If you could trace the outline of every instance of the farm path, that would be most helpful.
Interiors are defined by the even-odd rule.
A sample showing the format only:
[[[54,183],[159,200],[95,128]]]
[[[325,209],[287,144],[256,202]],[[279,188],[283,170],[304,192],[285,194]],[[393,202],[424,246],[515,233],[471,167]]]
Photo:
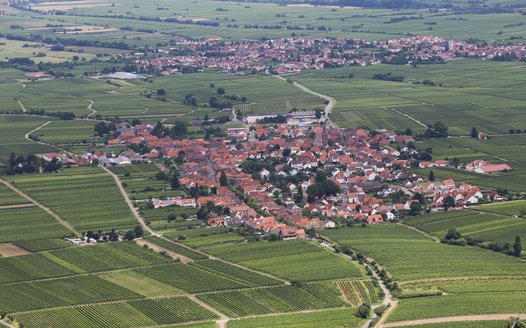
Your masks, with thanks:
[[[28,203],[26,204],[8,205],[6,205],[0,206],[0,210],[5,209],[12,209],[21,208],[32,207],[37,206],[33,203]]]
[[[133,215],[143,228],[144,230],[149,232],[153,236],[159,237],[159,235],[145,223],[144,219],[140,216],[139,212],[130,199],[119,178],[119,177],[110,170],[102,165],[98,165],[105,171],[112,176],[118,188],[125,200],[125,201]]]
[[[378,325],[377,328],[389,328],[411,326],[438,323],[458,322],[473,321],[485,321],[506,320],[512,317],[518,317],[521,319],[526,319],[526,313],[502,313],[500,314],[494,314],[472,315],[458,316],[435,318],[423,319],[403,321],[397,322],[387,323]]]
[[[0,178],[0,182],[14,191],[35,205],[39,207],[45,211],[66,228],[80,238],[81,234],[73,225],[53,211],[52,209],[42,204],[25,192],[16,187],[12,184],[5,180]]]
[[[217,315],[221,318],[220,320],[216,321],[220,327],[226,327],[226,323],[228,322],[229,318],[229,317],[222,313],[218,311],[218,310],[206,303],[201,300],[194,295],[188,295],[187,297],[189,298],[203,307]]]
[[[427,129],[428,127],[428,126],[415,118],[407,114],[403,113],[400,111],[394,108],[389,108],[391,110],[411,120],[415,122],[421,126]],[[387,107],[383,107],[387,110],[388,109]]]
[[[4,325],[9,328],[16,328],[16,327],[9,323],[5,320],[0,320],[0,324],[3,325]]]
[[[393,300],[393,297],[390,291],[379,276],[373,269],[372,267],[365,263],[364,262],[364,266],[369,269],[372,273],[372,277],[377,281],[384,294],[384,297],[381,304],[372,306],[373,309],[377,308],[383,305],[388,306],[388,308],[384,313],[380,319],[377,324],[384,322],[397,305],[398,301]],[[323,240],[318,239],[320,245],[329,249],[335,251],[333,245]],[[369,328],[373,319],[377,317],[373,312],[373,316],[362,324],[361,328]],[[341,253],[339,254],[349,260],[353,260],[351,256]]]
[[[398,223],[398,224],[406,227],[427,237],[438,243],[440,243],[440,239],[439,238],[424,231],[413,226],[401,223]]]
[[[91,118],[89,117],[96,114],[98,112],[92,108],[95,103],[92,99],[88,98],[89,103],[90,102],[88,106],[87,107],[88,110],[92,112],[86,116],[86,120],[87,119]]]
[[[25,113],[27,112],[27,108],[25,106],[22,102],[21,100],[17,100],[18,103],[23,112]]]

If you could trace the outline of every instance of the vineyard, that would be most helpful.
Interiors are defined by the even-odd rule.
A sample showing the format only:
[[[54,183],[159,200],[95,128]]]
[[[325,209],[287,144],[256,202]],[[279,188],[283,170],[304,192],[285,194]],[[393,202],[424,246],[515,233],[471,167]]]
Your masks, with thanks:
[[[30,254],[21,256],[4,258],[0,258],[0,283],[5,283],[51,277],[65,276],[76,273],[54,262],[41,254]]]
[[[162,264],[170,261],[169,257],[164,257],[149,250],[139,247],[133,243],[116,243],[112,244],[100,244],[88,247],[72,248],[50,252],[50,254],[88,272],[94,272],[135,267],[146,266],[154,264]]]
[[[303,110],[311,110],[324,107],[324,100],[320,98],[316,97],[308,97],[304,98],[287,100],[279,100],[268,102],[263,102],[251,104],[243,104],[235,105],[235,108],[241,110],[242,112],[254,114],[279,113],[289,112],[289,111],[294,109]]]
[[[307,284],[301,287],[296,287],[291,285],[233,291],[219,292],[202,294],[197,297],[217,308],[221,312],[233,317],[240,317],[245,316],[298,311],[302,310],[331,308],[342,307],[346,305],[337,289],[329,283],[318,283],[314,284]]]
[[[174,264],[152,268],[137,269],[135,271],[141,274],[186,291],[192,293],[204,292],[221,290],[242,288],[247,287],[246,285],[222,276],[205,271],[192,266],[180,263],[176,263]]]
[[[339,281],[335,283],[338,288],[343,294],[345,299],[354,306],[357,306],[363,303],[373,304],[378,302],[378,289],[373,285],[372,281],[369,280],[365,281]]]
[[[30,240],[18,241],[14,242],[14,244],[27,250],[31,252],[37,252],[49,250],[53,250],[71,247],[72,245],[62,240],[56,239],[38,239],[36,240]]]
[[[227,263],[215,260],[206,260],[193,263],[191,265],[213,273],[227,277],[245,285],[253,287],[258,286],[277,285],[282,283],[280,281],[242,268],[227,264]]]
[[[149,236],[150,237],[145,237],[145,239],[161,247],[169,250],[179,254],[186,257],[196,260],[200,260],[209,258],[205,255],[192,250],[190,248],[182,246],[166,240],[157,237]]]
[[[119,328],[161,325],[210,320],[218,318],[215,314],[207,310],[187,297],[174,297],[176,298],[151,299],[114,303],[91,305],[14,314],[15,319],[27,327],[38,328],[74,328],[78,327],[87,328]]]

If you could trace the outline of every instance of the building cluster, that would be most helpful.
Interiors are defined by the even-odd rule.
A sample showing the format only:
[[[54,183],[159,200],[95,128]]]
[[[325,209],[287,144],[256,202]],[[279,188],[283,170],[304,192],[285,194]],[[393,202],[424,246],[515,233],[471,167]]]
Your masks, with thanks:
[[[149,125],[121,128],[118,138],[108,141],[108,147],[141,144],[147,147],[148,152],[139,154],[129,149],[118,155],[104,155],[98,159],[103,165],[117,165],[119,160],[150,160],[165,157],[175,157],[184,158],[179,174],[181,187],[196,191],[185,196],[152,199],[154,208],[173,206],[201,208],[213,208],[208,212],[207,223],[212,226],[233,226],[246,225],[265,233],[275,233],[282,238],[304,238],[306,230],[331,228],[342,222],[379,223],[395,219],[415,210],[413,203],[418,203],[418,207],[435,211],[445,207],[452,208],[476,204],[484,199],[484,195],[480,189],[465,183],[458,185],[450,178],[440,182],[430,182],[406,169],[413,167],[429,168],[449,166],[448,161],[417,161],[410,155],[418,153],[413,147],[414,138],[385,130],[369,131],[361,129],[332,129],[322,126],[292,126],[284,124],[280,125],[231,129],[223,139],[214,141],[204,140],[173,139],[167,136],[159,138],[151,134],[153,127]]]
[[[459,40],[449,40],[441,37],[419,35],[383,41],[339,38],[319,38],[291,37],[282,39],[227,42],[219,39],[183,40],[169,50],[161,50],[159,56],[153,57],[138,53],[141,58],[134,61],[139,71],[148,71],[152,68],[159,69],[163,75],[179,74],[187,67],[217,69],[230,72],[272,71],[281,74],[296,72],[307,69],[321,69],[329,67],[360,66],[393,62],[397,64],[445,61],[461,57],[469,57],[495,60],[526,59],[526,45],[503,45],[481,44]],[[181,48],[186,50],[181,53]]]

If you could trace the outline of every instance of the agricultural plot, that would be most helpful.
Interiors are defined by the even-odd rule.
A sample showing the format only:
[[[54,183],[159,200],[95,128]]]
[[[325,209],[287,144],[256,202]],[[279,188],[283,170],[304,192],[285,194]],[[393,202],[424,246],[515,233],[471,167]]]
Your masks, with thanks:
[[[29,255],[5,258],[0,258],[0,283],[6,283],[29,280],[70,275],[75,273],[75,272],[59,264],[40,254],[31,254]]]
[[[353,248],[373,258],[382,265],[397,280],[402,282],[406,281],[450,277],[507,276],[524,276],[523,263],[515,258],[476,247],[464,246],[466,247],[452,246],[438,243],[403,225],[389,224],[370,226],[364,229],[359,227],[325,231],[324,234],[333,240],[341,244],[348,244]]]
[[[0,184],[0,207],[5,206],[16,205],[27,204],[31,203],[28,200],[22,197],[14,191],[8,187],[2,184]]]
[[[359,281],[339,281],[334,283],[342,293],[347,301],[354,306],[358,306],[364,303],[373,304],[377,303],[379,300],[378,294],[379,292],[378,288],[373,285],[372,281],[366,280],[368,281],[357,280]]]
[[[492,214],[488,214],[471,211],[459,211],[457,212],[447,212],[438,214],[434,214],[406,219],[404,222],[442,238],[446,234],[449,229],[456,229],[465,236],[468,236],[474,239],[481,239],[485,241],[493,241],[502,244],[508,243],[513,244],[516,235],[526,238],[526,220],[518,218],[505,217]],[[499,204],[494,204],[498,206],[494,209],[499,211]],[[500,207],[506,209],[505,205]],[[485,209],[485,206],[480,207]]]
[[[40,141],[51,144],[58,145],[68,145],[76,143],[89,143],[92,139],[95,122],[85,121],[53,121],[32,135],[39,138]]]
[[[72,245],[62,240],[58,239],[38,239],[34,240],[26,240],[13,242],[18,246],[23,248],[31,252],[39,252],[48,250],[52,250],[65,248],[72,247]]]
[[[302,240],[293,240],[276,243],[264,241],[231,246],[216,247],[205,250],[211,254],[235,262],[247,267],[278,276],[285,279],[307,281],[362,277],[364,274],[360,267],[346,259],[329,251],[314,243]]]
[[[126,299],[139,298],[143,296],[92,275],[81,276],[61,279],[22,283],[2,286],[0,290],[0,309],[9,313],[61,306]]]
[[[290,111],[295,109],[300,110],[306,110],[323,109],[325,106],[323,98],[313,97],[307,97],[300,99],[268,102],[264,102],[253,104],[244,104],[236,105],[235,108],[240,110],[245,114],[253,114],[276,113],[286,113]]]
[[[236,317],[274,313],[290,312],[311,309],[309,310],[342,307],[347,305],[341,298],[339,291],[329,283],[319,283],[315,284],[307,284],[302,287],[286,286],[281,286],[265,288],[251,289],[239,291],[231,291],[202,294],[197,297],[212,305],[229,316]]]
[[[434,168],[435,177],[440,178],[448,176],[453,178],[457,181],[464,181],[478,186],[482,188],[493,189],[499,188],[508,190],[511,192],[524,192],[523,186],[526,182],[526,158],[523,154],[526,148],[525,143],[526,139],[525,135],[517,134],[509,135],[497,135],[485,140],[479,140],[471,138],[454,138],[427,140],[426,142],[417,144],[420,149],[432,148],[434,159],[441,159],[458,157],[463,163],[478,159],[483,159],[489,162],[496,163],[505,163],[512,167],[512,171],[492,174],[480,174],[459,170],[443,168]],[[427,174],[430,170],[424,169],[419,171],[423,174]],[[475,119],[471,124],[480,128]],[[521,122],[522,118],[517,118],[515,122]]]
[[[123,243],[102,244],[86,247],[79,247],[60,250],[50,252],[51,255],[87,272],[97,272],[118,269],[149,266],[155,264],[162,264],[172,261],[168,258],[140,247],[133,243]]]
[[[151,326],[182,323],[215,319],[216,315],[205,309],[195,302],[185,297],[176,297],[178,298],[149,299],[100,305],[90,305],[15,314],[16,320],[28,327],[42,328],[47,327],[51,324],[55,327],[62,328],[80,327],[85,328],[103,328],[108,327],[117,328]]]
[[[246,285],[226,277],[209,272],[196,267],[180,263],[176,263],[169,265],[161,266],[154,268],[135,269],[138,273],[175,287],[176,288],[192,293],[197,293],[230,289],[237,289],[247,287]]]
[[[244,318],[237,320],[230,320],[227,327],[234,328],[319,328],[321,322],[325,328],[350,327],[357,327],[361,320],[355,316],[355,310],[347,308],[345,309],[328,309],[323,311],[308,313],[298,313],[278,315],[264,316],[253,318]]]
[[[238,267],[231,265],[221,261],[215,260],[205,260],[196,262],[189,264],[196,267],[219,275],[224,276],[241,283],[253,287],[257,286],[278,285],[282,283],[282,282],[276,279],[266,276]]]
[[[317,91],[333,96],[338,102],[334,110],[334,118],[341,126],[348,127],[367,126],[371,128],[383,128],[403,131],[408,127],[415,131],[422,131],[426,128],[417,122],[430,125],[437,121],[442,121],[449,125],[449,135],[468,135],[473,125],[489,134],[498,134],[507,133],[510,128],[519,129],[526,118],[521,110],[524,106],[526,99],[520,95],[524,93],[524,78],[514,63],[492,63],[475,60],[460,60],[443,65],[427,65],[414,68],[407,66],[379,65],[318,71],[305,71],[291,78]],[[405,76],[404,83],[370,80],[374,74],[387,72]],[[424,79],[431,79],[437,84],[442,83],[443,87],[432,87],[421,84]],[[336,78],[334,77],[354,73],[354,78]],[[499,72],[498,79],[494,79],[496,68]]]
[[[499,214],[503,215],[516,216],[522,215],[522,211],[526,211],[526,200],[517,200],[519,201],[514,201],[499,203],[487,204],[475,208],[482,211],[487,212]]]
[[[468,321],[464,322],[444,323],[429,324],[413,326],[404,326],[407,328],[449,328],[453,323],[456,328],[502,328],[503,324],[503,321]]]
[[[24,155],[56,151],[53,147],[42,145],[29,140],[25,139],[25,134],[43,124],[49,120],[48,118],[44,118],[23,116],[0,115],[0,161],[5,163],[13,152]]]
[[[225,234],[221,234],[210,236],[198,237],[194,237],[190,239],[187,239],[180,241],[181,243],[194,248],[201,248],[203,249],[207,247],[214,247],[218,245],[225,244],[232,244],[239,243],[245,241],[245,238],[235,233],[227,233]]]
[[[97,276],[101,278],[137,293],[138,293],[147,297],[160,296],[171,296],[184,293],[182,291],[174,287],[143,275],[131,270],[125,270],[123,271],[104,273]]]
[[[26,207],[6,209],[0,209],[0,243],[5,242],[28,240],[32,240],[42,238],[48,238],[70,236],[71,232],[55,220],[53,217],[43,210],[35,206],[36,207]]]
[[[16,186],[47,206],[78,229],[83,231],[88,230],[108,230],[112,228],[122,229],[135,226],[136,222],[124,201],[114,181],[111,176],[98,167],[89,167],[85,168],[72,168],[53,174],[40,174],[17,176],[15,182]]]
[[[203,260],[209,257],[201,253],[195,251],[187,247],[182,246],[166,240],[148,235],[145,239],[161,247],[169,250],[191,259],[198,260]]]

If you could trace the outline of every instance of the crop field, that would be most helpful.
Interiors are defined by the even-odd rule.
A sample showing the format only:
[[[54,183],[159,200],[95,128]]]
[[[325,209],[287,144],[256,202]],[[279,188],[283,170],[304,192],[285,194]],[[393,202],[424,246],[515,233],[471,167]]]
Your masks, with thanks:
[[[18,246],[23,248],[31,252],[39,252],[48,250],[52,250],[65,248],[72,247],[72,245],[62,240],[58,239],[38,239],[34,240],[26,240],[13,242]]]
[[[138,298],[142,296],[129,290],[116,285],[92,275],[43,281],[32,282],[3,286],[0,292],[2,294],[0,307],[4,311],[11,313],[52,307],[113,300]],[[31,294],[31,299],[26,296]]]
[[[361,126],[399,130],[404,130],[408,127],[418,132],[426,129],[411,118],[426,124],[432,124],[437,121],[443,121],[449,126],[449,135],[468,135],[473,125],[489,134],[497,134],[508,133],[509,128],[522,129],[521,123],[526,119],[522,110],[526,100],[523,96],[524,92],[524,77],[520,72],[516,63],[491,63],[475,60],[460,60],[443,65],[426,65],[415,68],[407,66],[379,65],[318,71],[306,71],[293,76],[292,79],[304,84],[317,91],[333,96],[338,102],[334,110],[334,118],[342,126],[354,127]],[[370,80],[373,74],[387,72],[405,76],[404,83]],[[430,79],[437,83],[442,83],[443,87],[431,87],[420,84],[424,79]],[[334,77],[353,73],[355,78],[336,78]],[[498,80],[495,77],[495,69],[499,70]]]
[[[322,109],[325,107],[324,100],[320,98],[316,97],[305,97],[301,99],[267,102],[262,102],[254,104],[244,104],[236,105],[235,108],[240,110],[244,113],[248,114],[275,113],[286,113],[294,109],[301,110],[307,110]]]
[[[181,294],[184,292],[174,287],[143,275],[131,270],[125,270],[116,272],[102,273],[97,276],[101,278],[137,293],[147,297],[160,296],[171,296]]]
[[[0,206],[18,205],[23,204],[29,204],[30,202],[26,199],[17,194],[17,193],[8,187],[2,184],[0,184]]]
[[[262,286],[277,285],[283,283],[273,278],[256,273],[245,269],[228,264],[224,262],[216,260],[205,260],[192,263],[191,265],[204,270],[224,276],[228,277],[233,280],[235,280],[248,286]]]
[[[486,212],[488,212],[497,214],[513,216],[513,215],[518,216],[522,215],[521,211],[526,211],[526,200],[518,200],[514,201],[499,203],[487,204],[474,208]]]
[[[133,243],[116,243],[114,244],[100,244],[88,247],[74,248],[70,248],[62,250],[51,251],[52,256],[57,257],[78,268],[87,272],[95,272],[134,267],[138,267],[165,263],[170,261],[169,257],[164,257],[149,250],[139,247]]]
[[[378,288],[373,285],[372,281],[364,281],[359,280],[355,281],[339,281],[334,283],[342,293],[345,299],[354,306],[358,306],[364,303],[373,304],[377,303],[379,299],[378,296]]]
[[[159,246],[179,254],[186,257],[196,260],[200,260],[207,259],[208,256],[195,251],[187,247],[182,246],[177,244],[157,237],[150,236],[144,238]]]
[[[229,328],[318,328],[322,321],[325,328],[353,327],[358,327],[358,325],[362,320],[356,317],[353,309],[346,308],[344,309],[328,309],[323,311],[307,313],[299,313],[265,316],[254,318],[244,318],[237,320],[231,320],[227,323]]]
[[[503,328],[503,321],[467,321],[465,322],[454,322],[454,326],[457,328]],[[447,328],[451,327],[452,323],[438,323],[434,324],[430,324],[411,326],[404,326],[407,328]]]
[[[121,328],[133,326],[151,326],[210,320],[218,317],[187,297],[177,297],[175,298],[149,299],[115,303],[110,304],[81,306],[67,308],[38,311],[15,314],[16,319],[27,326],[39,328],[49,327],[48,324],[53,324],[53,327],[63,328],[76,327],[97,328],[110,327]]]
[[[63,266],[40,254],[32,254],[28,255],[4,258],[0,258],[0,284],[21,281],[38,279],[50,277],[57,277],[75,274],[75,272]]]
[[[53,121],[32,135],[39,138],[39,140],[49,144],[64,145],[75,143],[89,143],[93,136],[93,130],[95,123],[88,121]]]
[[[306,284],[302,287],[286,286],[280,286],[237,291],[231,291],[202,294],[197,297],[212,305],[224,313],[232,317],[288,312],[311,309],[320,309],[342,307],[348,305],[342,300],[341,295],[337,289],[329,283],[317,283],[313,284]]]
[[[448,212],[437,214],[433,214],[420,217],[416,217],[404,220],[405,223],[412,225],[435,235],[441,239],[449,229],[456,229],[461,233],[472,238],[498,242],[500,244],[513,243],[516,235],[518,235],[522,238],[526,238],[526,220],[519,218],[515,218],[499,216],[492,214],[483,214],[472,211],[460,211],[456,212]],[[499,207],[507,210],[505,203],[497,204],[495,210],[499,211]]]
[[[25,139],[25,134],[30,131],[38,127],[47,121],[47,118],[20,116],[0,115],[0,162],[6,162],[12,152],[25,155],[29,154],[40,153],[55,151],[55,149],[51,147],[35,143],[35,142]]]
[[[362,269],[355,264],[340,256],[329,251],[314,243],[301,240],[293,240],[274,243],[264,241],[232,246],[215,247],[206,250],[208,253],[245,266],[291,280],[312,281],[345,278],[357,278],[363,276]]]
[[[222,290],[243,288],[248,286],[247,285],[230,279],[225,276],[221,276],[201,269],[196,267],[180,263],[179,263],[157,267],[153,269],[147,268],[134,270],[137,272],[148,277],[152,278],[180,289],[192,293],[197,293]]]
[[[78,230],[92,230],[133,227],[136,223],[132,216],[111,176],[97,167],[89,167],[85,168],[71,168],[55,174],[41,174],[18,176],[14,180],[16,185],[36,199],[49,207],[59,215],[74,225]]]
[[[6,209],[0,209],[0,243],[5,242],[27,240],[32,240],[42,238],[46,238],[70,236],[71,232],[64,227],[45,211],[35,206],[36,207],[29,207]]]
[[[418,33],[460,38],[476,37],[482,39],[508,40],[512,37],[525,36],[524,31],[513,23],[522,22],[520,13],[479,15],[469,14],[459,14],[437,15],[428,11],[406,10],[400,12],[384,9],[363,9],[351,7],[340,8],[304,6],[282,6],[266,3],[253,3],[243,6],[234,2],[217,3],[212,1],[200,1],[198,6],[193,5],[190,0],[186,0],[175,3],[165,0],[154,3],[144,3],[137,0],[133,1],[115,1],[115,6],[109,7],[111,1],[100,1],[88,4],[77,4],[73,10],[71,4],[61,5],[62,9],[74,15],[94,15],[89,21],[97,25],[107,24],[112,27],[128,26],[140,26],[160,32],[176,31],[177,35],[193,38],[216,36],[235,39],[257,39],[263,37],[272,38],[290,36],[291,31],[284,28],[276,29],[265,29],[251,28],[252,24],[265,25],[277,25],[283,27],[287,25],[312,25],[314,29],[301,31],[306,37],[333,36],[348,36],[381,40],[393,35],[404,35],[408,33]],[[155,17],[174,15],[183,19],[218,22],[219,26],[212,27],[196,25],[162,22],[154,22],[138,20],[138,16]],[[162,41],[163,34],[140,33],[141,39],[128,38],[127,42],[131,43],[155,45],[157,41]],[[401,17],[405,15],[422,16],[418,19],[401,21],[394,24],[389,24],[391,17]],[[81,24],[85,21],[74,16],[64,16],[64,22]],[[118,32],[101,33],[98,38],[118,39]],[[470,25],[461,20],[451,20],[451,16],[455,18],[460,17],[470,21]],[[122,19],[110,19],[110,15],[122,15]],[[81,34],[70,34],[78,39],[86,36]],[[326,26],[325,30],[318,30],[318,26]],[[433,23],[433,30],[428,29],[429,23]],[[239,26],[228,27],[233,22]],[[24,34],[24,30],[16,33]]]
[[[362,228],[358,227],[324,231],[324,235],[341,244],[348,244],[353,248],[370,256],[385,267],[386,271],[390,272],[396,280],[403,282],[413,280],[449,277],[506,276],[524,276],[523,263],[516,258],[475,247],[467,246],[463,247],[447,245],[435,242],[429,238],[404,226],[395,224],[379,225]]]
[[[201,248],[203,249],[207,247],[214,247],[218,245],[225,244],[239,243],[244,241],[245,238],[235,233],[228,233],[224,234],[221,234],[209,236],[198,237],[194,237],[190,239],[187,239],[180,241],[183,244],[195,248]]]

